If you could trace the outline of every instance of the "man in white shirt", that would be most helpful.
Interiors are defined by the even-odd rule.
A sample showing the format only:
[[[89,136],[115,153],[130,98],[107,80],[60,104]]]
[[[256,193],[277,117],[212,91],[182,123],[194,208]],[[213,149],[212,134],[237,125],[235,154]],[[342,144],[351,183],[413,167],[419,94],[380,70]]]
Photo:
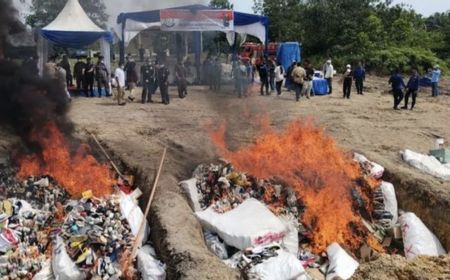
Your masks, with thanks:
[[[282,94],[282,86],[284,79],[285,71],[283,67],[280,62],[277,62],[277,66],[275,69],[275,80],[276,84],[277,96],[281,96]]]
[[[122,61],[119,65],[119,66],[115,71],[115,76],[114,74],[117,90],[117,97],[118,105],[123,106],[127,104],[124,102],[125,88],[125,77],[124,64]]]
[[[334,68],[332,64],[332,62],[329,58],[324,66],[323,73],[324,71],[324,77],[328,84],[328,89],[329,87],[328,94],[332,94],[332,82],[334,75]]]

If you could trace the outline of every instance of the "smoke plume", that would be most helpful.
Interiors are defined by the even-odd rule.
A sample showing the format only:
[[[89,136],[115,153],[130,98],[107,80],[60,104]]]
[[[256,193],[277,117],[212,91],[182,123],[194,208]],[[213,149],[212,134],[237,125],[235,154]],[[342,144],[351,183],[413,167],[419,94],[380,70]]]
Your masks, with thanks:
[[[54,121],[63,132],[69,132],[72,128],[71,122],[67,119],[66,114],[69,107],[63,85],[53,80],[46,80],[39,77],[35,61],[31,60],[25,61],[20,65],[2,56],[4,50],[11,47],[8,44],[8,37],[23,30],[23,27],[17,17],[17,11],[12,4],[12,0],[0,0],[0,101],[0,121],[2,124],[11,125],[22,138],[27,142],[32,129],[42,127],[50,121]]]

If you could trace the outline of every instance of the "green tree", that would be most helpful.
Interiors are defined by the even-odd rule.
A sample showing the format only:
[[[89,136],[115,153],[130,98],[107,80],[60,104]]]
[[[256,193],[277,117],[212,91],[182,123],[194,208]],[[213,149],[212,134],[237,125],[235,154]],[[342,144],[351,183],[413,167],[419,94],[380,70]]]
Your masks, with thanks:
[[[233,9],[233,4],[232,4],[227,0],[211,0],[210,5],[210,6],[214,8],[225,9]]]
[[[63,8],[67,1],[59,0],[32,0],[31,13],[26,19],[27,24],[33,27],[44,27],[56,18],[59,13]],[[106,8],[103,0],[80,0],[81,5],[89,17],[98,25],[105,29],[108,16],[105,11]]]

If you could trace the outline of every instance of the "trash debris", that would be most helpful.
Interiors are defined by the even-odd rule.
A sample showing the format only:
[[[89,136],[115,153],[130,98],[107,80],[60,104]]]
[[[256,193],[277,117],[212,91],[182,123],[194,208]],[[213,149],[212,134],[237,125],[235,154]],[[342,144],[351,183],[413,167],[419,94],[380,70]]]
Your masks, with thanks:
[[[339,244],[333,242],[327,249],[327,254],[330,262],[326,276],[326,280],[331,280],[336,278],[334,277],[338,277],[344,279],[350,279],[360,264],[350,256]]]
[[[228,253],[226,247],[226,246],[223,242],[219,240],[219,238],[216,234],[209,232],[205,232],[204,236],[206,243],[206,244],[210,250],[212,252],[218,257],[223,260],[228,259]]]
[[[373,196],[373,202],[374,206],[373,217],[375,221],[386,229],[393,227],[397,223],[398,217],[398,209],[396,196],[394,186],[390,183],[382,181],[380,187],[374,191]]]
[[[153,248],[147,245],[137,251],[137,261],[138,269],[141,275],[141,280],[166,280],[166,266],[155,258],[150,252],[152,252]]]
[[[197,212],[196,215],[205,229],[209,230],[216,233],[229,245],[242,250],[254,246],[269,244],[277,241],[281,241],[287,235],[288,229],[267,207],[257,200],[251,198],[246,200],[236,208],[223,214],[216,213],[214,206],[212,206],[205,211]]]
[[[437,159],[433,156],[430,156],[418,153],[412,151],[407,149],[401,152],[403,160],[412,166],[423,171],[424,172],[447,181],[450,181],[450,166],[443,164]]]
[[[421,255],[434,256],[438,256],[446,254],[445,250],[438,239],[426,226],[415,214],[408,212],[410,213],[405,213],[400,216],[399,221],[401,226],[404,244],[404,249],[406,258],[411,259]]]

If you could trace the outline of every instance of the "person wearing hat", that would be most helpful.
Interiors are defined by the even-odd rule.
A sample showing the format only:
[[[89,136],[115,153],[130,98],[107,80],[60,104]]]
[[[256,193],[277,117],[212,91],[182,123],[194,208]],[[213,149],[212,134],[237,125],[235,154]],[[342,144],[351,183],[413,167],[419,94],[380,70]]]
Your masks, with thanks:
[[[441,74],[440,66],[439,65],[435,65],[433,70],[432,73],[431,83],[432,85],[432,97],[437,97],[440,95],[439,90],[439,85]]]
[[[351,91],[353,76],[353,72],[350,64],[348,64],[344,73],[343,74],[343,98],[345,98],[350,99]]]
[[[325,65],[324,64],[323,74],[324,72],[324,77],[328,84],[328,94],[332,94],[332,83],[334,75],[334,67],[333,67],[331,59],[328,59]]]
[[[106,96],[107,97],[111,96],[109,90],[109,72],[104,61],[104,57],[99,55],[97,64],[95,68],[95,69],[97,84],[98,97],[100,98],[102,95],[102,90],[104,87]]]
[[[151,64],[150,58],[146,58],[145,63],[141,68],[141,72],[142,86],[143,88],[141,101],[142,103],[143,104],[147,102],[153,103],[152,96],[157,88],[156,83],[156,70],[155,66]]]
[[[90,57],[87,57],[86,63],[83,71],[84,75],[84,80],[83,82],[84,90],[86,97],[94,97],[94,78],[95,68]]]

